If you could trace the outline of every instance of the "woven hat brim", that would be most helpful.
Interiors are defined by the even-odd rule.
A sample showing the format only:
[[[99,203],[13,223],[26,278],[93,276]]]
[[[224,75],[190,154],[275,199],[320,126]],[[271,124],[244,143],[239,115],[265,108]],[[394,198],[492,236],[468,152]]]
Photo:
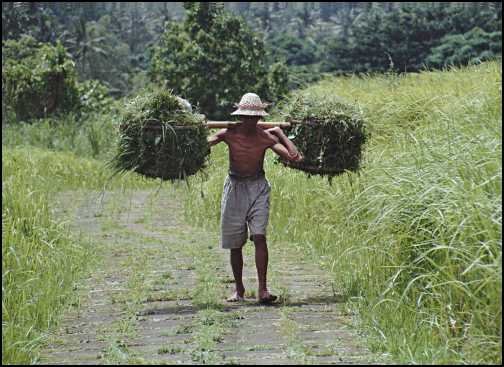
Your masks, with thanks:
[[[267,112],[263,111],[255,110],[237,109],[237,110],[231,113],[231,115],[237,115],[256,116],[265,116],[269,115]]]

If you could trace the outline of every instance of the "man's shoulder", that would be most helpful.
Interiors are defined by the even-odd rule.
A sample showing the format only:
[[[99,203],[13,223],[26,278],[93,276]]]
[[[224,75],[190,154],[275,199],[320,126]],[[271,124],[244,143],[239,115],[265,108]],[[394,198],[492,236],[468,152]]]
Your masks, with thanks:
[[[257,128],[257,133],[259,137],[268,138],[270,138],[271,134],[270,134],[263,129],[264,128],[258,127]]]
[[[227,128],[222,128],[224,129],[220,129],[216,134],[218,137],[223,138],[228,135],[229,132]]]
[[[262,137],[266,141],[268,145],[271,144],[275,144],[279,141],[277,137],[271,133],[267,131],[266,131],[262,128],[258,127],[258,133],[260,137]]]

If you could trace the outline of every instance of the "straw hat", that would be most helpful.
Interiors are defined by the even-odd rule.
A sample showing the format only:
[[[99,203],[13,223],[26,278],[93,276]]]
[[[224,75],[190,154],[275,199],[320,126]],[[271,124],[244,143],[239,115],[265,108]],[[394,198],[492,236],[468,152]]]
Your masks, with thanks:
[[[259,96],[253,93],[246,93],[241,99],[240,103],[235,105],[238,109],[230,114],[233,115],[237,115],[258,116],[267,116],[268,114],[264,109],[270,104],[266,103],[262,103]]]

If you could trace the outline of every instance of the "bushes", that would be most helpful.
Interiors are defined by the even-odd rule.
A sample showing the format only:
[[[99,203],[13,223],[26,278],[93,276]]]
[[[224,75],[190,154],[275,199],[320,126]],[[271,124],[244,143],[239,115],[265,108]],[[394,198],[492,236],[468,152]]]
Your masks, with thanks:
[[[87,113],[101,112],[106,113],[111,111],[114,100],[109,96],[109,89],[98,80],[88,80],[77,84],[77,86],[80,98],[81,110],[82,112]]]
[[[451,65],[459,66],[471,63],[478,63],[489,60],[501,55],[502,51],[502,32],[496,32],[488,33],[477,26],[470,31],[464,34],[450,35],[446,36],[441,39],[441,45],[432,49],[431,54],[427,57],[426,62],[428,66],[436,68],[442,68]]]
[[[9,40],[4,42],[2,48],[2,92],[5,96],[6,108],[14,112],[17,120],[26,120],[44,117],[54,114],[76,110],[80,106],[79,94],[74,67],[74,63],[67,55],[64,47],[59,43],[55,46],[39,43],[29,36],[24,36],[18,41]]]

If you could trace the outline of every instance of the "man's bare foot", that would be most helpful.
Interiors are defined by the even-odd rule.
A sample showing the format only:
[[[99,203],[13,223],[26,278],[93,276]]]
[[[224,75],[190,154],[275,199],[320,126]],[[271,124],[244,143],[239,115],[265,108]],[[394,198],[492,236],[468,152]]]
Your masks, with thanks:
[[[237,302],[244,301],[244,297],[239,295],[238,292],[235,291],[230,297],[228,297],[226,301],[229,302]]]
[[[227,299],[228,302],[235,302],[244,301],[244,297],[245,289],[243,288],[239,288],[237,287],[234,293],[229,297]]]
[[[266,290],[264,291],[259,291],[259,303],[264,304],[269,304],[274,302],[278,297],[269,293],[270,292]]]

